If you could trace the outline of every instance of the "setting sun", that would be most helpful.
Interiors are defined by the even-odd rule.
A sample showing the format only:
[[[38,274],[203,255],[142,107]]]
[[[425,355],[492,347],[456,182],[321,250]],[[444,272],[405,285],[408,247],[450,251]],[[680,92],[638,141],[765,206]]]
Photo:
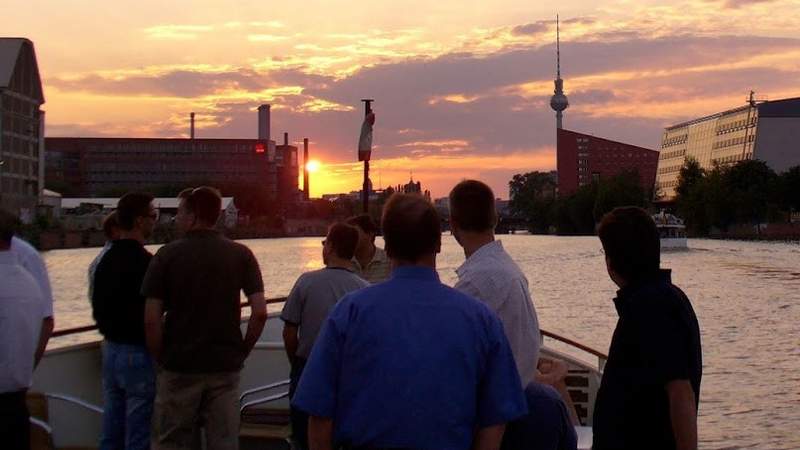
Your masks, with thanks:
[[[317,172],[320,168],[321,167],[321,163],[319,161],[315,160],[310,160],[306,165],[306,169],[311,173]]]

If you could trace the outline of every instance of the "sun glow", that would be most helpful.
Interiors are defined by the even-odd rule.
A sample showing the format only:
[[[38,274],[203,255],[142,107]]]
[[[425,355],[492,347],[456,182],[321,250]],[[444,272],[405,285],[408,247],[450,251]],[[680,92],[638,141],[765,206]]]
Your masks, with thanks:
[[[311,160],[306,164],[306,168],[310,174],[318,171],[321,167],[321,163],[319,161],[315,160]]]

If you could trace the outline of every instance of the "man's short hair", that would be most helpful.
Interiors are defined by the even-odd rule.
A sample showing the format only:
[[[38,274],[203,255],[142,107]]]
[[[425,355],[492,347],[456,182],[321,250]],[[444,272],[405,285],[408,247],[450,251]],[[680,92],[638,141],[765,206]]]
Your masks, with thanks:
[[[439,216],[434,206],[419,195],[394,194],[383,207],[382,226],[386,253],[391,258],[404,261],[417,262],[424,256],[428,254],[436,253],[440,246],[441,240],[441,225]]]
[[[117,220],[121,229],[126,230],[133,230],[137,217],[145,217],[151,213],[150,208],[151,203],[154,197],[151,194],[142,192],[133,192],[124,195],[118,202],[117,209]]]
[[[191,188],[186,188],[181,191],[178,195],[177,198],[182,200],[188,198],[191,194],[194,189],[194,188],[189,187]]]
[[[336,223],[330,226],[327,234],[326,241],[331,245],[334,252],[339,258],[350,260],[353,258],[358,243],[359,233],[355,227],[344,223]]]
[[[473,180],[464,180],[457,184],[451,191],[449,196],[450,204],[450,214],[453,221],[457,223],[458,227],[466,231],[483,232],[495,229],[498,219],[493,192],[490,187],[481,181]]]
[[[107,239],[111,240],[114,236],[114,230],[121,228],[118,219],[118,215],[117,211],[113,211],[105,217],[102,224],[103,232]]]
[[[17,216],[2,208],[0,208],[0,241],[7,246],[10,244],[13,237],[19,228],[20,222]]]
[[[660,267],[660,237],[654,221],[646,211],[638,207],[617,207],[602,218],[598,230],[598,234],[610,266],[613,270],[627,281],[635,281],[657,273]]]
[[[185,197],[179,197],[185,200],[185,206],[188,212],[192,213],[202,222],[208,225],[215,225],[220,215],[222,200],[221,196],[218,190],[214,188],[206,186],[202,186],[194,189]]]
[[[355,226],[359,228],[364,232],[370,234],[377,234],[379,229],[378,226],[373,219],[369,214],[361,214],[349,218],[346,222],[349,225]]]

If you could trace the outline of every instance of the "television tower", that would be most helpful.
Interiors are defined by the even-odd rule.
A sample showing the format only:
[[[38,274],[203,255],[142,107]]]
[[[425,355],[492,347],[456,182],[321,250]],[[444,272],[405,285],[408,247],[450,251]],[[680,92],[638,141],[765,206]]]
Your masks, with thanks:
[[[560,75],[560,37],[559,18],[557,14],[557,77],[554,81],[555,87],[554,94],[551,98],[550,104],[552,109],[556,112],[556,124],[558,129],[563,128],[562,123],[563,111],[567,109],[569,105],[568,99],[567,98],[563,91],[563,81]]]

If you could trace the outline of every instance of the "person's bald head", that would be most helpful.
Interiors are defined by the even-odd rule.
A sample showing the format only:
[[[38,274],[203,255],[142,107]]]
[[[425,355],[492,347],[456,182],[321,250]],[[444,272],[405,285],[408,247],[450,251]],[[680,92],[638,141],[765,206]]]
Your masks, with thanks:
[[[384,236],[386,254],[392,259],[404,262],[415,263],[426,257],[434,256],[439,252],[441,244],[441,225],[439,216],[433,205],[418,195],[394,194],[384,206],[382,218],[382,228]]]

